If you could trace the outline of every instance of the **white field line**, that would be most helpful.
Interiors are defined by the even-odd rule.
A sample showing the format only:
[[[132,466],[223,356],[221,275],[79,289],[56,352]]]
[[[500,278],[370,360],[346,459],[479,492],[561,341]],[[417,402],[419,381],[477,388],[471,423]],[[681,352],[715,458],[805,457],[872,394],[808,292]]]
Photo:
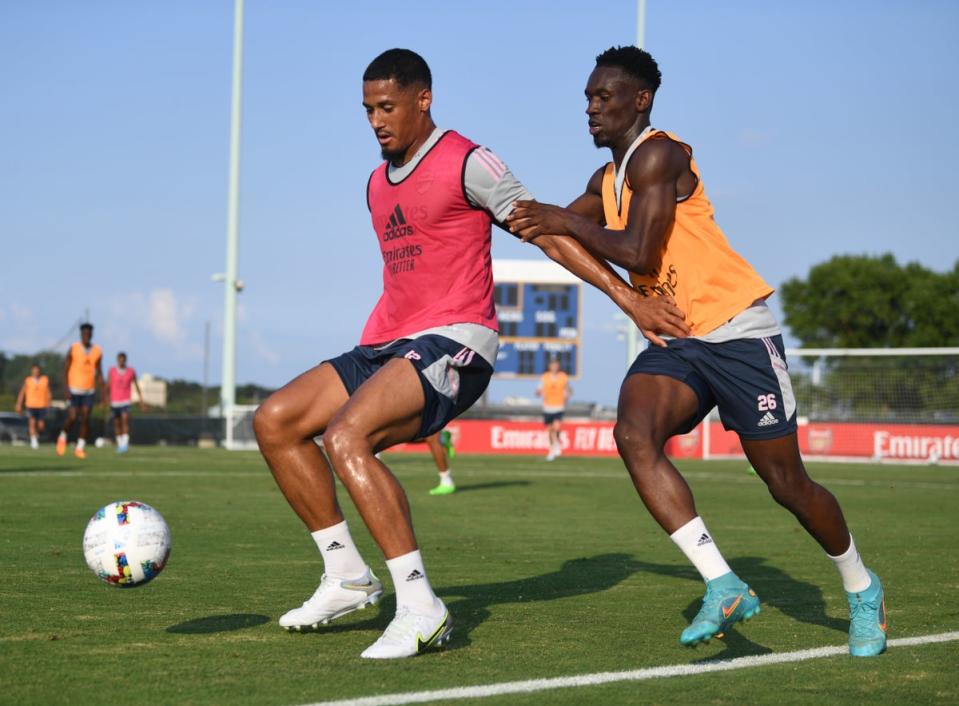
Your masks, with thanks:
[[[232,471],[172,470],[168,471],[148,470],[92,471],[64,471],[42,469],[42,470],[0,472],[0,478],[41,477],[45,478],[112,477],[269,477],[268,471]],[[463,469],[457,472],[457,477],[467,477],[473,480],[488,476],[507,477],[529,480],[540,478],[570,478],[624,480],[628,479],[627,471],[575,471],[545,470],[530,467],[504,471],[491,470],[475,471]],[[870,480],[835,478],[820,479],[824,485],[889,488],[890,486],[939,490],[959,490],[959,483],[920,481],[897,479]],[[685,478],[693,480],[720,481],[724,483],[754,484],[761,482],[757,477],[745,473],[738,475],[705,471],[689,471],[682,474]],[[421,472],[404,469],[400,476],[420,476]]]
[[[745,657],[707,663],[673,665],[627,671],[594,673],[575,676],[496,683],[491,684],[425,691],[388,694],[314,703],[307,706],[388,706],[434,702],[442,700],[474,699],[515,694],[525,694],[547,690],[599,685],[620,682],[633,682],[681,676],[694,676],[702,674],[798,662],[847,654],[848,646],[831,646],[812,649]],[[959,631],[908,638],[899,638],[888,641],[888,647],[905,647],[947,642],[959,640]]]
[[[30,477],[40,477],[49,479],[87,477],[219,477],[269,477],[268,471],[258,472],[228,471],[209,472],[201,471],[151,471],[147,470],[117,471],[60,471],[52,469],[49,470],[15,471],[4,472],[0,470],[0,479],[7,477],[17,478]]]
[[[932,489],[959,490],[959,483],[918,481],[899,479],[868,480],[835,478],[815,478],[826,486],[837,485],[872,487],[883,487],[896,486]],[[606,479],[629,479],[625,469],[621,472],[569,471],[547,470],[549,471],[532,470],[526,479],[534,479],[538,477]],[[760,479],[745,472],[740,476],[727,473],[689,471],[681,473],[685,478],[695,480],[720,481],[724,483],[733,483],[750,484],[761,483]],[[484,470],[476,472],[467,472],[457,471],[457,478],[461,475],[477,478],[485,476],[502,476],[524,478],[522,471],[508,471]]]

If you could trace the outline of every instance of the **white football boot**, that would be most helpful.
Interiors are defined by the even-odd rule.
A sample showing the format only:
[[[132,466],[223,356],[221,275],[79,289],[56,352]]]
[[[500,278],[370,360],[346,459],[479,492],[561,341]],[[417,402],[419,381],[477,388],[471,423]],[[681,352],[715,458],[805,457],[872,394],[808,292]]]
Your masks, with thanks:
[[[398,608],[395,616],[381,637],[361,654],[361,658],[376,659],[390,659],[410,657],[418,654],[433,646],[441,646],[449,641],[453,627],[452,621],[446,606],[437,598],[439,605],[439,616],[415,612],[410,608],[405,606]]]
[[[318,628],[320,624],[324,625],[335,619],[378,602],[383,592],[382,584],[368,567],[366,573],[356,580],[345,580],[323,575],[319,586],[311,597],[299,608],[293,609],[279,618],[279,625],[289,630],[302,630],[306,628]]]

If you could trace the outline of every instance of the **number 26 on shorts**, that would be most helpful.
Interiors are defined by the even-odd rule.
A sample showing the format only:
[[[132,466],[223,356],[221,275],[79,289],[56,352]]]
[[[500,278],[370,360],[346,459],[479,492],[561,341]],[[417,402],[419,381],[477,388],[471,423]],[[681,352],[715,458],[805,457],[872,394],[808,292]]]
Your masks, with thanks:
[[[761,411],[775,410],[777,408],[776,395],[772,393],[768,394],[761,394],[757,396],[758,410]]]

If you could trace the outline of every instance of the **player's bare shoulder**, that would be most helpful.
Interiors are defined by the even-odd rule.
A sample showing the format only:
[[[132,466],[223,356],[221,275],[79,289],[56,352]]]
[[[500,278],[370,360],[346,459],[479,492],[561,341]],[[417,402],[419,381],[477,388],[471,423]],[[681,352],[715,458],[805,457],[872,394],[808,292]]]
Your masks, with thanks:
[[[608,165],[603,165],[596,170],[591,176],[586,187],[586,193],[591,195],[602,196],[602,186],[605,173]]]
[[[689,169],[690,156],[679,143],[664,136],[647,139],[638,147],[630,158],[627,168],[627,177],[630,184],[634,189],[645,184],[653,184],[676,180]]]

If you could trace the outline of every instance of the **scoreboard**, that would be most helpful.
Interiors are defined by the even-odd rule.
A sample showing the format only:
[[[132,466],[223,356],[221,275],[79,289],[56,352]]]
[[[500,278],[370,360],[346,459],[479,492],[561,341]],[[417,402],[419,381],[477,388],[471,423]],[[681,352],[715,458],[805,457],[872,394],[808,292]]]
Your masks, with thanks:
[[[555,356],[560,362],[561,368],[573,379],[580,375],[582,291],[579,279],[552,261],[536,260],[495,260],[493,264],[494,284],[494,297],[500,328],[500,344],[494,376],[501,378],[538,378],[546,370],[548,361]]]

